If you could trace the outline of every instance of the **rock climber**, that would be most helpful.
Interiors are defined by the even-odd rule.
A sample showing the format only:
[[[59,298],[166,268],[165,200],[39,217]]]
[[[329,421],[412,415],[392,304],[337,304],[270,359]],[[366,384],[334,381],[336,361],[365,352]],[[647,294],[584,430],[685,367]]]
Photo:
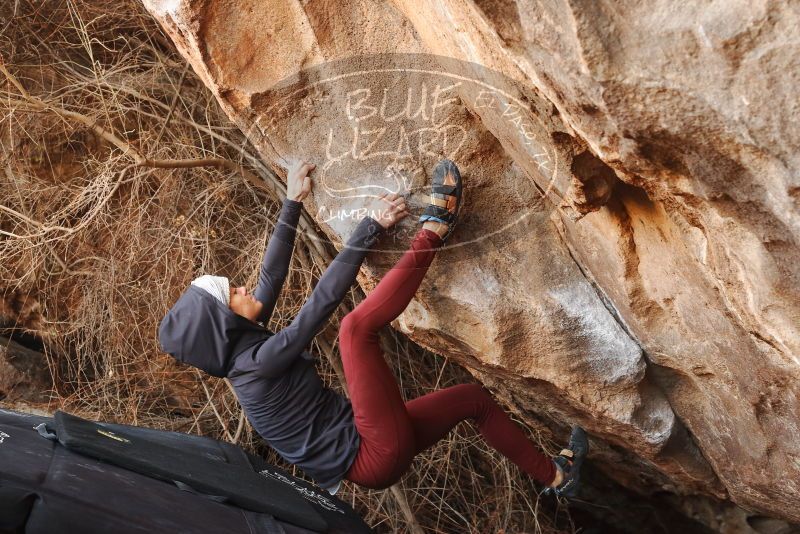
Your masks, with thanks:
[[[347,294],[371,245],[387,230],[409,214],[404,198],[396,193],[381,196],[382,209],[361,220],[342,251],[338,253],[291,324],[274,334],[262,327],[271,316],[288,271],[303,200],[313,188],[310,173],[316,166],[302,161],[293,166],[287,177],[287,195],[262,261],[257,287],[252,294],[244,287],[232,287],[226,277],[205,275],[194,280],[164,317],[158,331],[163,351],[212,375],[229,379],[252,426],[285,460],[300,467],[323,488],[335,494],[344,478],[369,489],[383,489],[397,482],[408,469],[415,456],[444,438],[461,420],[473,420],[487,443],[556,495],[574,496],[578,489],[581,464],[588,451],[588,440],[582,428],[574,427],[567,448],[552,460],[539,451],[480,384],[460,384],[405,402],[380,347],[378,333],[408,306],[435,256],[456,225],[462,194],[462,178],[454,162],[442,159],[434,170],[429,203],[420,218],[421,226],[408,249],[374,289],[340,324],[339,344],[350,400],[324,385],[316,371],[312,355],[305,350]]]

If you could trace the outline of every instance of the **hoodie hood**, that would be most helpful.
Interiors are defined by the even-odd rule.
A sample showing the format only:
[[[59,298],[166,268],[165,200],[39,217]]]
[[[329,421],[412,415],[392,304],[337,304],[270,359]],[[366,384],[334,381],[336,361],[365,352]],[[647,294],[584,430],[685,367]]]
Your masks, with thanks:
[[[236,349],[244,338],[256,340],[269,337],[269,332],[259,325],[235,313],[203,289],[190,285],[161,321],[158,334],[161,348],[178,360],[198,368],[213,376],[224,377],[230,368]]]

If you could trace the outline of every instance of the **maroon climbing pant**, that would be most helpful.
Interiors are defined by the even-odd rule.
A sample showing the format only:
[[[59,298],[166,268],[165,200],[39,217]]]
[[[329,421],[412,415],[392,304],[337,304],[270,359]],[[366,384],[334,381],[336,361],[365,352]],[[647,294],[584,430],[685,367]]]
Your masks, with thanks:
[[[417,290],[442,241],[437,234],[422,228],[398,263],[387,273],[370,295],[342,320],[340,331],[340,349],[354,414],[355,423],[361,439],[359,451],[346,476],[348,480],[368,488],[381,489],[396,483],[406,471],[417,454],[441,440],[461,421],[470,419],[474,421],[487,443],[505,456],[540,483],[548,486],[556,476],[554,463],[536,448],[483,387],[477,384],[464,384],[437,391],[405,403],[395,379],[383,356],[379,343],[379,330],[398,316],[405,309]]]

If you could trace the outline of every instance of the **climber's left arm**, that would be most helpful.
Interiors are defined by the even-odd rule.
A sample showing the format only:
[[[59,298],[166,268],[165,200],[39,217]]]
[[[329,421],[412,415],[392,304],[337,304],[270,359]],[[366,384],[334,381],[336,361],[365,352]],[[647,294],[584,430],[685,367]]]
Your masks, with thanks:
[[[291,169],[287,178],[287,196],[283,203],[277,224],[267,246],[262,262],[257,286],[252,295],[264,305],[257,319],[260,323],[268,321],[274,310],[279,295],[288,273],[296,235],[296,230],[302,210],[302,200],[311,192],[311,178],[307,175],[316,166],[299,160]]]

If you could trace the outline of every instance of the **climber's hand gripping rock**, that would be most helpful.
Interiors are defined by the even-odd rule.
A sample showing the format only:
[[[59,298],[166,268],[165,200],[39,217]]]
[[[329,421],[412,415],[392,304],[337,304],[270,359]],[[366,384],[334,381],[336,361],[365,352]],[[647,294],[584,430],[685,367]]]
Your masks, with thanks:
[[[291,168],[288,174],[287,181],[287,198],[296,202],[300,202],[306,198],[311,191],[312,187],[312,180],[308,173],[315,169],[316,165],[299,159]]]

